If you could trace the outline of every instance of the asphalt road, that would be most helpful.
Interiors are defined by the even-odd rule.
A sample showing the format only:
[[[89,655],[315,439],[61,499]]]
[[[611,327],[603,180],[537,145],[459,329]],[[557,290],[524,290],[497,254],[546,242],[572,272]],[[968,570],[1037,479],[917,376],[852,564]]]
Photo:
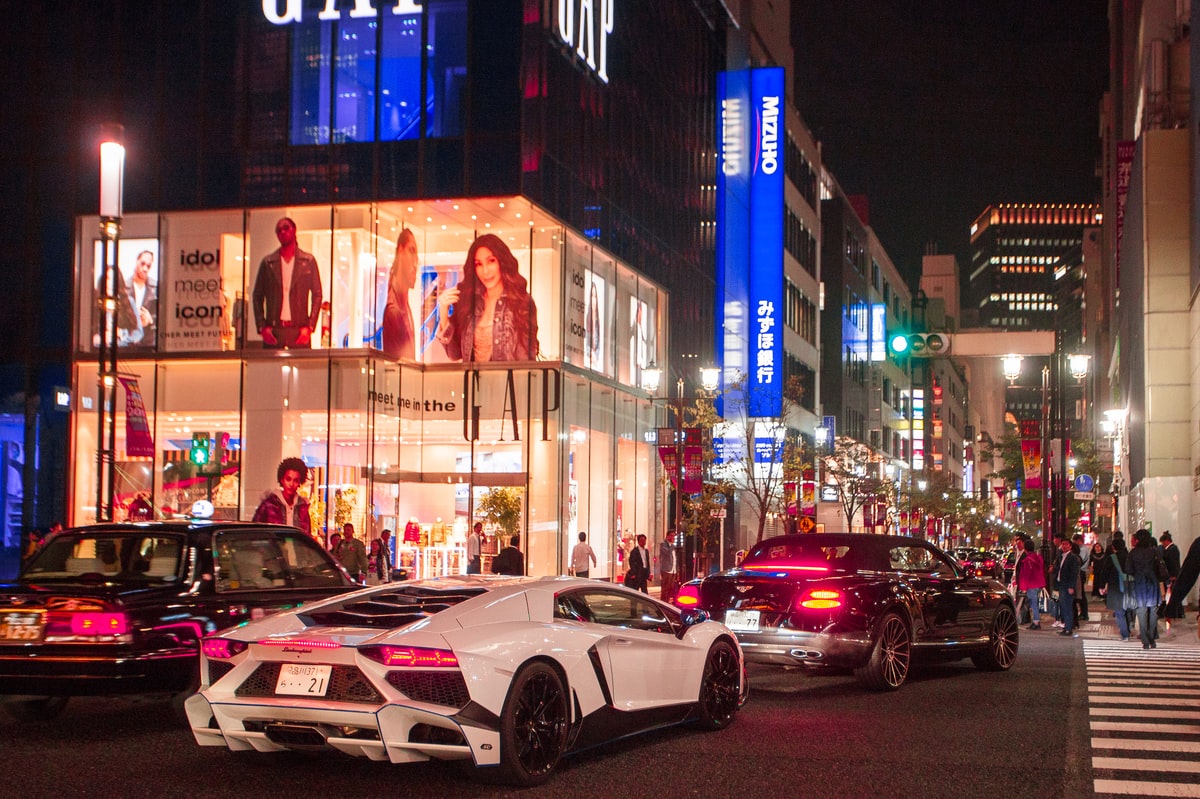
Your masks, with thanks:
[[[0,781],[0,797],[271,797],[275,799],[390,796],[419,797],[493,797],[519,794],[528,797],[788,797],[1052,797],[1093,795],[1088,745],[1087,695],[1082,642],[1027,632],[1014,670],[1003,674],[980,673],[967,661],[917,670],[899,692],[883,694],[865,691],[849,676],[810,678],[794,672],[751,671],[751,698],[732,727],[716,734],[683,727],[619,741],[569,758],[546,786],[521,792],[470,782],[455,764],[390,765],[337,755],[231,753],[222,749],[198,747],[166,703],[76,698],[55,722],[22,724],[0,717],[0,750],[6,769]]]

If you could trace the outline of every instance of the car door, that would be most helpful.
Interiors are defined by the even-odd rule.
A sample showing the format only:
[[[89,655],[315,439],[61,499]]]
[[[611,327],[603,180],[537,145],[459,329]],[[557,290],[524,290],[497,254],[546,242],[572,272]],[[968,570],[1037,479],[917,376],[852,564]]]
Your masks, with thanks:
[[[969,603],[968,594],[964,589],[965,579],[961,572],[949,559],[942,556],[923,542],[898,543],[889,550],[892,567],[909,587],[919,606],[920,626],[914,629],[914,640],[919,645],[940,646],[961,641],[966,633],[969,620],[966,615]]]
[[[595,646],[605,665],[614,707],[628,711],[696,701],[698,694],[697,676],[704,656],[675,636],[678,622],[670,617],[672,611],[648,598],[629,592],[607,589],[585,591],[579,598],[588,605],[589,622],[606,627],[606,634]]]
[[[214,583],[216,603],[223,612],[225,627],[293,608],[305,602],[345,592],[355,587],[336,563],[310,538],[299,531],[241,530],[217,532],[213,540]]]

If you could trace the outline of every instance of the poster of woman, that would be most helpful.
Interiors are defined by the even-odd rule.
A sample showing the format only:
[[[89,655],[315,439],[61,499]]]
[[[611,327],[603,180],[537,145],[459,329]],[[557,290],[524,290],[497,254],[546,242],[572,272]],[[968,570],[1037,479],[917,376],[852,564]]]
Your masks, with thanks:
[[[517,260],[507,245],[495,234],[483,234],[476,238],[469,248],[459,283],[439,288],[437,300],[439,322],[436,337],[450,360],[469,362],[537,360],[540,351],[536,306],[529,292],[526,278],[519,273]]]

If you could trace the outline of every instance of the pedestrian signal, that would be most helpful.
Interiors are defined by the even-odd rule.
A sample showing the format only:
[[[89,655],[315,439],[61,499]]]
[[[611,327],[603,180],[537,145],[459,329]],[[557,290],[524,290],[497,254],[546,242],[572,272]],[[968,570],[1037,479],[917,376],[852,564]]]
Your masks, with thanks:
[[[208,464],[210,460],[210,437],[208,433],[193,433],[189,459],[198,466],[204,466]]]

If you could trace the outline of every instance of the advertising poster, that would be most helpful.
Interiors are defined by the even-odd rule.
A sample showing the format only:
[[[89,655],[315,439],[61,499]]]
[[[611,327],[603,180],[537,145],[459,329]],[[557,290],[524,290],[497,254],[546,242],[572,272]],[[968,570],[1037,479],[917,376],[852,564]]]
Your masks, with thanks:
[[[119,349],[153,349],[157,344],[159,321],[158,293],[160,266],[159,260],[160,246],[158,239],[144,238],[120,239],[117,249],[116,299],[117,305],[117,345]],[[94,297],[99,298],[101,291],[101,281],[104,259],[103,242],[96,240],[94,252]],[[98,347],[101,321],[98,313],[93,343]]]
[[[537,307],[529,292],[528,281],[515,254],[498,235],[487,233],[477,237],[468,249],[461,274],[447,268],[439,274],[436,306],[438,317],[435,338],[449,361],[477,362],[519,361],[536,360],[539,352]]]
[[[652,349],[649,345],[648,328],[649,309],[646,303],[634,297],[630,297],[630,314],[629,353],[631,382],[638,386],[642,385],[642,370],[649,366]]]
[[[222,343],[228,340],[232,349],[233,329],[232,304],[226,293],[223,267],[222,238],[220,234],[201,235],[185,233],[168,237],[169,263],[164,264],[163,307],[170,310],[161,321],[161,349],[166,352],[220,351],[225,348]]]
[[[1041,489],[1040,477],[1041,461],[1041,441],[1037,439],[1022,439],[1021,446],[1025,477],[1025,487],[1033,489]]]
[[[583,367],[608,375],[606,341],[608,329],[606,301],[607,297],[607,285],[605,280],[594,272],[588,271],[586,275],[586,307],[584,325],[585,334]]]
[[[118,378],[126,393],[126,452],[128,457],[153,457],[155,453],[154,440],[152,436],[140,387],[137,378],[121,377]]]

